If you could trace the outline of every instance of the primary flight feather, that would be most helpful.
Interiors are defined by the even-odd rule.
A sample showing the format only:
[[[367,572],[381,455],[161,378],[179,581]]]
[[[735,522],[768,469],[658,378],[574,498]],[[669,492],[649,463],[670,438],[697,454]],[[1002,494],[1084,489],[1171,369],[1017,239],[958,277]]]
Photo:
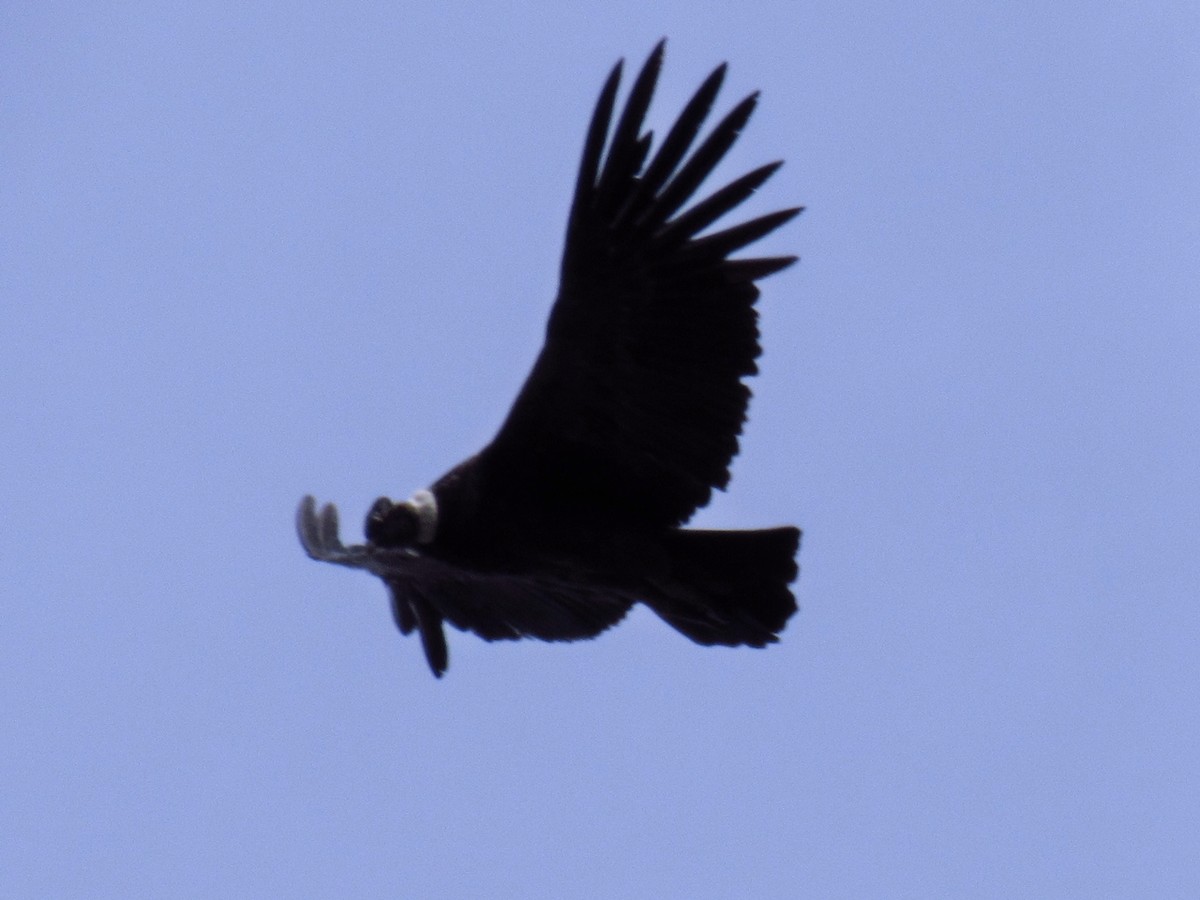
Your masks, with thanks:
[[[726,72],[723,64],[704,81],[652,155],[652,135],[642,128],[664,56],[660,41],[634,81],[619,117],[612,123],[623,63],[615,65],[601,92],[588,130],[568,222],[559,292],[550,314],[544,347],[498,434],[484,449],[405,502],[377,499],[365,521],[366,544],[347,547],[340,542],[336,508],[305,497],[296,516],[301,543],[311,558],[374,572],[388,585],[395,622],[403,634],[419,632],[430,668],[439,678],[449,665],[443,622],[488,639],[576,640],[593,637],[619,621],[634,603],[643,602],[676,629],[700,644],[763,646],[774,641],[797,607],[791,592],[800,533],[794,526],[733,532],[680,528],[726,484],[751,394],[742,379],[755,373],[759,353],[755,282],[794,263],[795,257],[728,258],[794,217],[801,208],[787,209],[718,231],[705,231],[750,196],[782,163],[764,165],[684,209],[734,142],[755,108],[756,93],[741,101],[695,146]]]

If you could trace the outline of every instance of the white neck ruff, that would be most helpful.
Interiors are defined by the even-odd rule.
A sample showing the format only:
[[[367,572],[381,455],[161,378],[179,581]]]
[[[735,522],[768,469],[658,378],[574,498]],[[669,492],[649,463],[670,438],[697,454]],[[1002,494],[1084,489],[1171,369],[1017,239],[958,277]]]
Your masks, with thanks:
[[[430,544],[436,536],[438,519],[438,509],[435,495],[429,490],[422,489],[415,492],[406,504],[414,510],[418,519],[417,542],[421,544]]]

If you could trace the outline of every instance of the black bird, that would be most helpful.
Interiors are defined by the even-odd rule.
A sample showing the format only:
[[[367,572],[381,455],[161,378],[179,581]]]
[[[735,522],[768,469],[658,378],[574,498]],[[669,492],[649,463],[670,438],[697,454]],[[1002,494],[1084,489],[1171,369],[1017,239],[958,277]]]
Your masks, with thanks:
[[[782,163],[765,164],[680,212],[734,142],[755,108],[757,93],[740,103],[691,151],[724,77],[724,63],[705,80],[651,156],[652,134],[641,130],[662,63],[664,42],[658,43],[642,69],[609,136],[623,62],[618,62],[603,87],[589,126],[567,228],[559,292],[549,317],[544,348],[494,441],[406,502],[377,499],[365,520],[366,545],[342,546],[335,507],[304,498],[296,516],[301,543],[313,559],[369,570],[387,583],[395,622],[404,635],[418,629],[430,667],[440,678],[449,664],[443,621],[488,640],[530,638],[567,641],[591,638],[620,621],[635,602],[643,602],[673,627],[699,644],[761,647],[774,641],[797,608],[791,592],[800,533],[794,526],[736,532],[680,528],[726,484],[751,393],[741,379],[754,374],[759,353],[755,282],[794,263],[795,256],[728,259],[801,212],[794,207],[708,234],[704,230],[748,198]]]

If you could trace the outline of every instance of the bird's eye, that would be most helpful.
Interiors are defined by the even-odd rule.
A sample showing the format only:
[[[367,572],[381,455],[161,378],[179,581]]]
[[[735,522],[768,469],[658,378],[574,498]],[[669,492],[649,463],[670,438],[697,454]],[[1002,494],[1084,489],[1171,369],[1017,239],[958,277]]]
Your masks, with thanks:
[[[406,545],[413,543],[417,535],[418,521],[416,514],[407,504],[395,504],[387,497],[379,497],[372,506],[366,518],[364,529],[367,540],[376,546],[387,547]]]

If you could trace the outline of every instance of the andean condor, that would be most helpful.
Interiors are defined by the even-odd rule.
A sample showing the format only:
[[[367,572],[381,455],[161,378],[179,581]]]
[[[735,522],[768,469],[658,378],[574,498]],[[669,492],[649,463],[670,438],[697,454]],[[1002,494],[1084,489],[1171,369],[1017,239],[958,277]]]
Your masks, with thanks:
[[[300,539],[310,558],[370,571],[387,583],[395,622],[404,635],[418,629],[431,671],[440,678],[449,664],[443,622],[490,640],[526,638],[567,641],[591,638],[618,622],[636,602],[643,602],[674,628],[699,644],[761,647],[774,641],[798,607],[788,587],[797,575],[798,528],[723,531],[680,528],[717,488],[725,489],[751,393],[741,379],[756,373],[758,280],[793,264],[795,257],[728,258],[796,216],[800,208],[782,210],[717,232],[704,230],[748,198],[782,163],[764,165],[681,211],[736,139],[756,105],[757,93],[745,98],[690,152],[726,73],[722,64],[704,81],[652,155],[652,134],[641,129],[661,66],[664,44],[658,43],[640,72],[609,137],[622,66],[618,61],[603,87],[590,123],[568,221],[559,293],[549,316],[544,347],[503,425],[491,444],[403,503],[377,499],[365,519],[366,544],[346,547],[340,542],[336,508],[305,497],[296,515]]]

